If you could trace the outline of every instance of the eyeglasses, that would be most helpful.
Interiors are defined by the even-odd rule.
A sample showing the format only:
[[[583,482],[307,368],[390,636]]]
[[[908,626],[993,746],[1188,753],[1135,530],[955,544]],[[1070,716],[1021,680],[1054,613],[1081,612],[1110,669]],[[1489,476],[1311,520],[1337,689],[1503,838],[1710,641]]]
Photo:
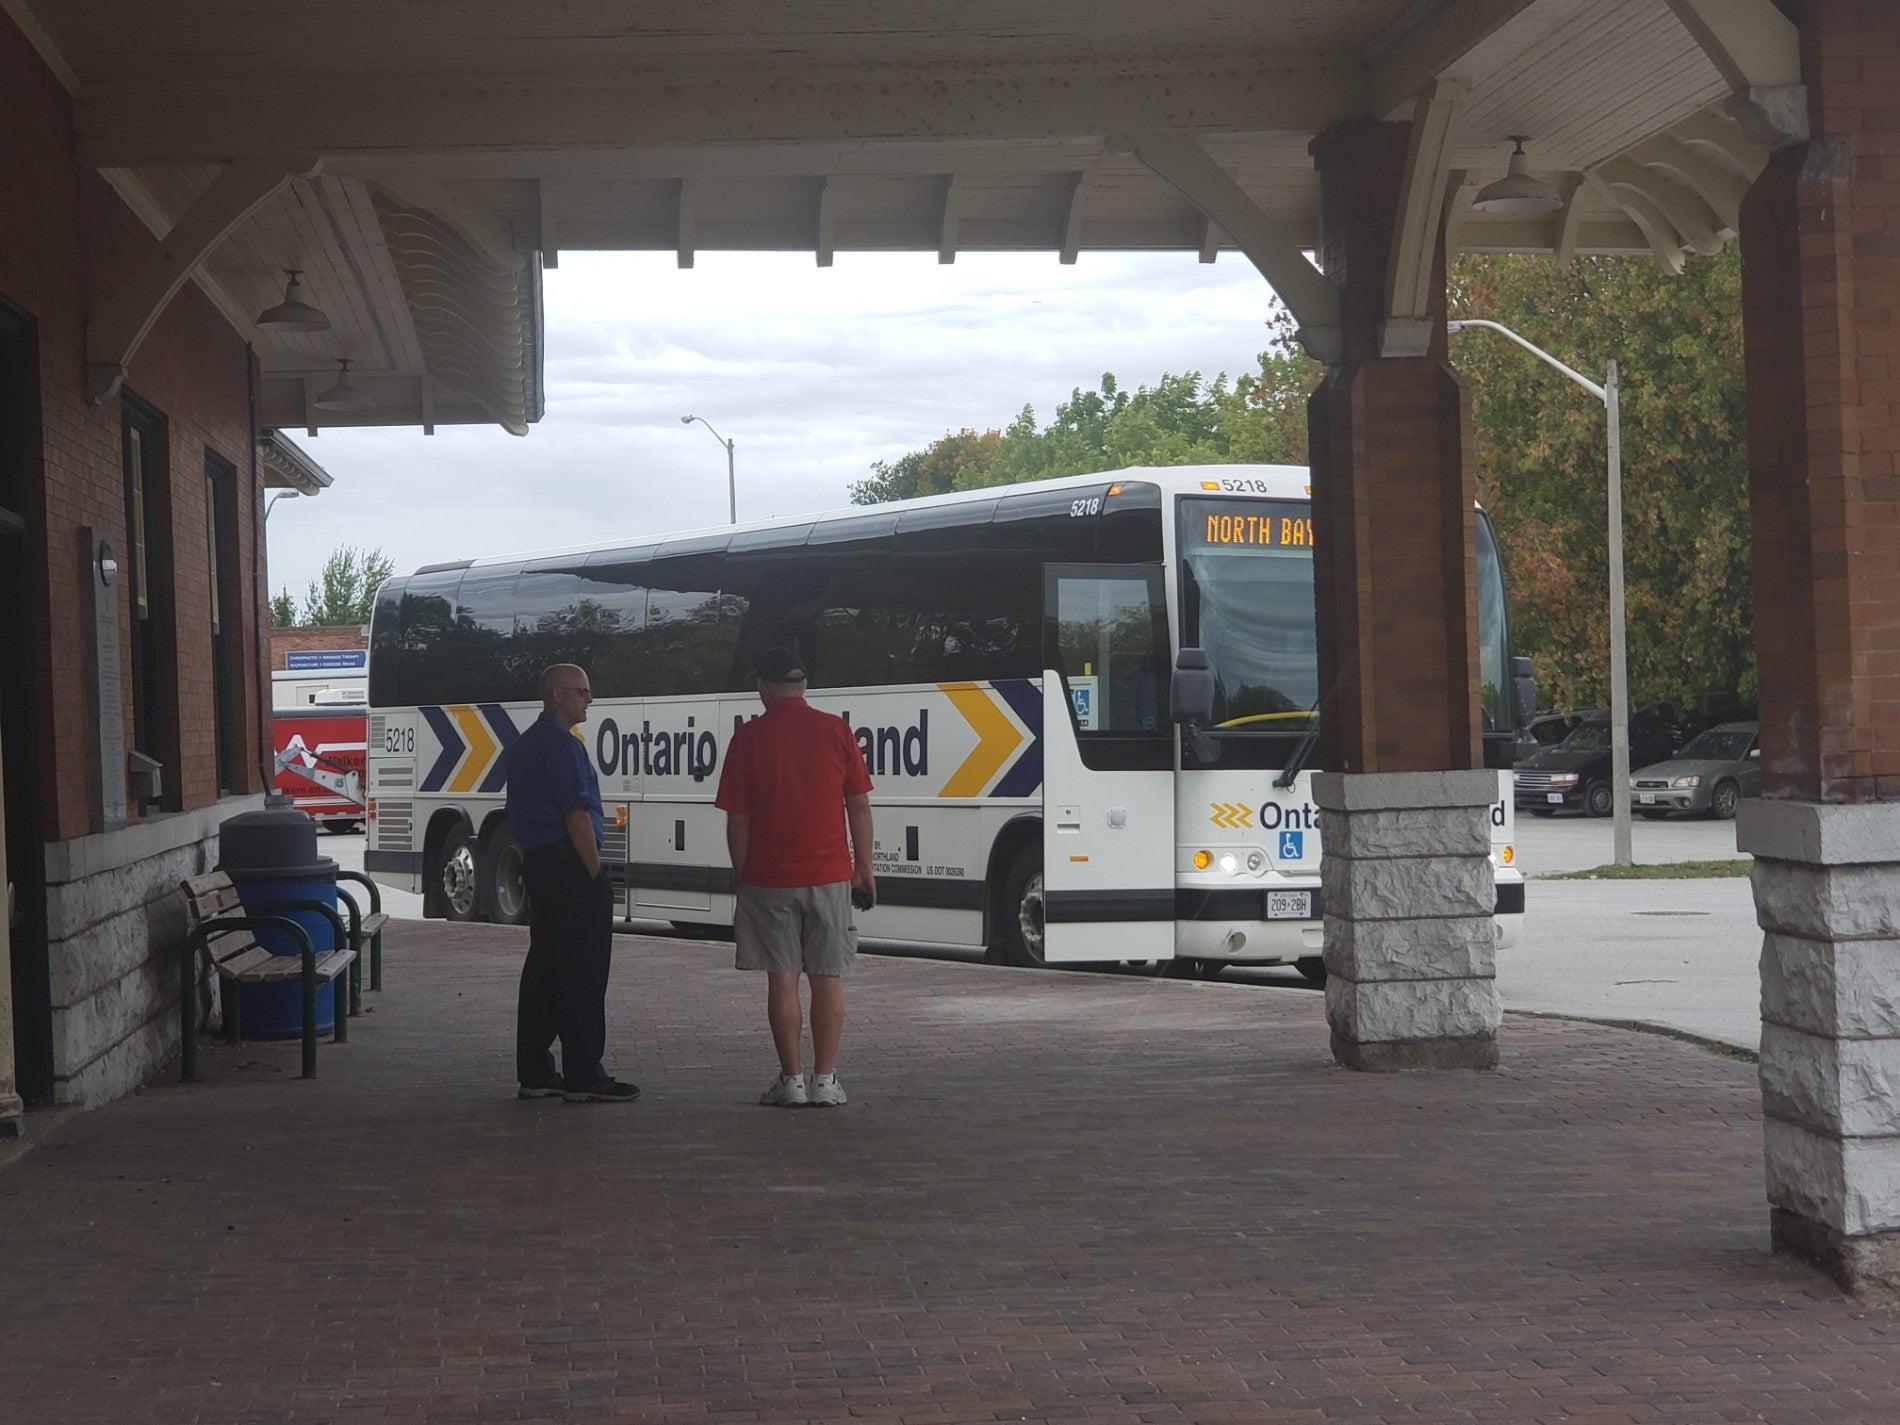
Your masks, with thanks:
[[[591,702],[595,696],[590,689],[576,686],[563,687],[557,691],[563,694],[578,694]]]

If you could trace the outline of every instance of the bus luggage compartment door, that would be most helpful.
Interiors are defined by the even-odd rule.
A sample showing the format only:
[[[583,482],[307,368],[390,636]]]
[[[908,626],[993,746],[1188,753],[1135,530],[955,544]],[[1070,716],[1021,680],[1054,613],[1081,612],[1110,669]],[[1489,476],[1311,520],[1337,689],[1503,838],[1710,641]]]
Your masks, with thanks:
[[[1167,721],[1169,661],[1161,572],[1157,565],[1050,565],[1045,567],[1044,779],[1045,958],[1049,963],[1169,959],[1174,955],[1175,810],[1172,725]]]

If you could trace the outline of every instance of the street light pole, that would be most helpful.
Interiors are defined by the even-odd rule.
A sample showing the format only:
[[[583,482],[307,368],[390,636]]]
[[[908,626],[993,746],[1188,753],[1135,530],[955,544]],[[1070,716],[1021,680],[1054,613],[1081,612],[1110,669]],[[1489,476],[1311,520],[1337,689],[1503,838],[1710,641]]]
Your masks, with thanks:
[[[1454,335],[1473,327],[1495,331],[1539,358],[1602,401],[1607,412],[1608,496],[1609,622],[1612,764],[1613,852],[1615,864],[1628,867],[1633,861],[1629,776],[1629,747],[1622,496],[1619,376],[1616,361],[1608,362],[1605,383],[1597,384],[1501,323],[1485,319],[1463,319],[1446,323],[1447,332]]]
[[[724,446],[728,459],[729,522],[736,525],[736,483],[734,463],[734,441],[720,436],[714,427],[703,418],[693,415],[685,415],[680,418],[682,423],[688,425],[696,422],[704,426]]]

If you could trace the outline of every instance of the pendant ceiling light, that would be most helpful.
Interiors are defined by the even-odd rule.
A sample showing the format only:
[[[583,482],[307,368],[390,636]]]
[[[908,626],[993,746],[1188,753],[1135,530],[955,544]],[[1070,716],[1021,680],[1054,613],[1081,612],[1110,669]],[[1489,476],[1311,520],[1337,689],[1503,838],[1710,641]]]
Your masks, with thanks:
[[[1509,161],[1507,175],[1481,189],[1472,205],[1476,210],[1488,214],[1512,216],[1536,216],[1555,212],[1563,206],[1562,196],[1553,185],[1531,174],[1524,148],[1525,138],[1512,135],[1515,147]]]
[[[283,269],[288,277],[283,301],[261,313],[256,319],[256,326],[279,331],[304,332],[326,331],[332,325],[324,312],[304,301],[300,281],[300,269]]]
[[[343,412],[362,412],[374,409],[375,401],[368,393],[353,385],[350,378],[349,370],[351,363],[349,358],[339,358],[340,375],[337,383],[317,396],[312,404],[320,410]]]

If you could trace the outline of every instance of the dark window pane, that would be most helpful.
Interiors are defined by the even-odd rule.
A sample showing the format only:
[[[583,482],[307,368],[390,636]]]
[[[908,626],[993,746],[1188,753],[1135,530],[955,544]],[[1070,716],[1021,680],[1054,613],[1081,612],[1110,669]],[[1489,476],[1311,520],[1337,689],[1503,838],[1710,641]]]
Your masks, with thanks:
[[[410,577],[403,591],[401,610],[401,670],[398,705],[434,705],[455,700],[450,690],[453,664],[450,644],[455,625],[455,600],[465,570],[457,568],[418,573]]]
[[[592,627],[579,602],[580,572],[583,556],[567,556],[531,562],[524,567],[515,585],[513,637],[508,659],[508,699],[523,700],[537,698],[541,671],[555,663],[576,663],[591,671],[595,651]]]
[[[1159,563],[1163,559],[1161,517],[1162,501],[1159,487],[1144,481],[1120,485],[1120,493],[1107,496],[1102,514],[1096,522],[1096,561],[1106,563]]]
[[[756,681],[751,670],[760,653],[772,646],[791,647],[810,658],[814,643],[814,595],[818,590],[804,546],[811,526],[797,525],[734,536],[727,555],[723,597],[738,626],[732,661],[724,687],[729,691],[751,691]]]
[[[372,613],[368,672],[369,700],[372,705],[384,707],[400,705],[400,673],[402,658],[401,629],[401,603],[407,579],[397,577],[386,581],[378,591]]]
[[[580,604],[596,634],[596,651],[590,675],[597,699],[641,696],[647,683],[642,642],[646,623],[647,590],[650,577],[650,550],[600,552],[588,557],[578,587]]]
[[[514,630],[514,589],[522,567],[517,564],[468,568],[458,589],[455,624],[450,640],[449,702],[477,702],[505,696],[511,684],[508,657]]]
[[[1215,728],[1224,730],[1298,737],[1309,727],[1318,690],[1310,507],[1303,502],[1192,498],[1181,503],[1180,536],[1184,643],[1206,650],[1216,679]]]
[[[724,687],[737,637],[737,618],[727,607],[719,592],[725,557],[718,553],[663,553],[650,564],[646,625],[636,644],[646,683],[639,691],[645,696],[670,696],[720,690]]]

